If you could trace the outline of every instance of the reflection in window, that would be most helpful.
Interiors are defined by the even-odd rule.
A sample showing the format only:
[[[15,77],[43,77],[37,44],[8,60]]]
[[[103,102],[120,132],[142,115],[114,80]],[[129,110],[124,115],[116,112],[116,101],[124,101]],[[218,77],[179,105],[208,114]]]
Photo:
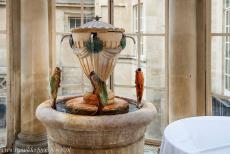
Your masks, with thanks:
[[[230,6],[230,0],[225,0],[226,8],[229,8]]]
[[[81,26],[81,17],[68,17],[69,27],[70,30],[74,28],[76,28],[80,26]],[[93,20],[94,16],[92,15],[89,16],[89,15],[86,17],[84,17],[84,23],[88,22]]]
[[[81,21],[80,17],[69,17],[68,20],[69,21],[69,25],[70,29],[78,27],[81,25]]]

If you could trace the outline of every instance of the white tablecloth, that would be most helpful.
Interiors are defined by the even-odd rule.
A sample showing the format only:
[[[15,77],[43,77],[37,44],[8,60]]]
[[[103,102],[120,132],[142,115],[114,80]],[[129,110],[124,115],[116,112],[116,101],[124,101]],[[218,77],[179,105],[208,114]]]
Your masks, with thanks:
[[[204,117],[196,117],[188,118],[176,121],[167,126],[165,130],[161,146],[160,154],[230,154],[230,117],[202,116]]]

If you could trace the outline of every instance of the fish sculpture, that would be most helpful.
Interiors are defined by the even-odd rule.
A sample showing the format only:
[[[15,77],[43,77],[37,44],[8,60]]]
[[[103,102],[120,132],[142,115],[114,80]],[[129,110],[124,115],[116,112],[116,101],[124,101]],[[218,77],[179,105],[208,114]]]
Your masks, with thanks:
[[[59,86],[60,88],[61,76],[61,69],[58,67],[56,67],[51,77],[50,84],[50,90],[52,105],[53,108],[56,109],[56,102],[58,90]]]
[[[99,103],[98,109],[100,113],[100,110],[101,112],[102,107],[108,104],[108,95],[106,83],[102,80],[101,80],[97,74],[93,71],[92,71],[89,76],[89,78],[93,87],[93,93],[97,95],[100,102]]]
[[[137,102],[137,106],[139,109],[142,105],[141,101],[142,101],[143,94],[144,90],[144,76],[142,71],[141,68],[138,68],[136,71],[135,78],[136,90]]]

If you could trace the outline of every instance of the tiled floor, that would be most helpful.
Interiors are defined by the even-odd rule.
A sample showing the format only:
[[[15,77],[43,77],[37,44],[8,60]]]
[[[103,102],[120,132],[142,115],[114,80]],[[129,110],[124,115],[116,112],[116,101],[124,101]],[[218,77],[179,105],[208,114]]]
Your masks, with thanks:
[[[145,145],[144,148],[144,154],[159,154],[159,147],[151,145]]]

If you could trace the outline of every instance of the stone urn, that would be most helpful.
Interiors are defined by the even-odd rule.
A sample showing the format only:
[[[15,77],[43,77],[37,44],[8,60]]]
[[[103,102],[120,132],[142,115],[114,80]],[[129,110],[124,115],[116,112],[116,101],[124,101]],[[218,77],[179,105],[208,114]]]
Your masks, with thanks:
[[[144,150],[144,136],[147,126],[154,118],[156,111],[155,107],[150,102],[144,102],[142,108],[138,110],[124,114],[111,115],[91,116],[75,115],[57,111],[52,108],[49,99],[38,106],[36,113],[37,118],[43,123],[47,131],[48,141],[49,153],[54,154],[58,153],[69,154],[143,154]],[[61,100],[71,99],[67,97]]]

